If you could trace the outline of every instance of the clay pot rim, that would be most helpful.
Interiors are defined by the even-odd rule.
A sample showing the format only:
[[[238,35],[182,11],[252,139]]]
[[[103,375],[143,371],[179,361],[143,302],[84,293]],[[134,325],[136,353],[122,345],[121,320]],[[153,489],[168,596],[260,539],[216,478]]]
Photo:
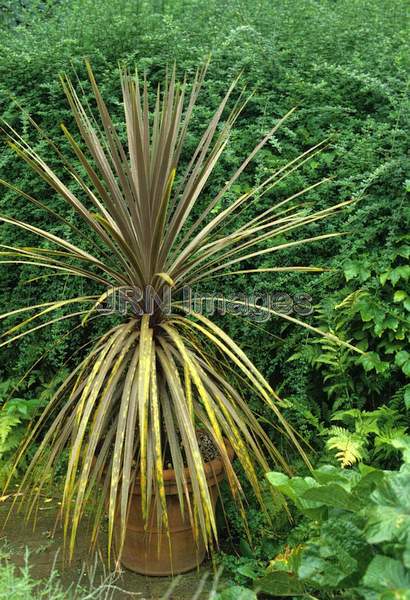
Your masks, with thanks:
[[[204,467],[206,479],[209,486],[217,485],[224,477],[224,463],[222,457],[219,455],[210,461],[205,463]],[[175,469],[163,469],[163,478],[166,494],[173,495],[177,493],[176,474]],[[235,453],[229,441],[223,437],[229,461],[232,462]],[[189,467],[184,467],[183,471],[185,476],[187,485],[189,490],[191,489],[191,479]],[[141,492],[140,483],[140,476],[137,476],[133,488],[133,493],[139,496]]]
[[[220,475],[224,470],[224,463],[220,454],[216,457],[207,463],[206,461],[204,468],[207,479]],[[175,469],[163,469],[163,475],[164,483],[174,484],[176,480]],[[231,444],[225,437],[224,439],[225,445],[229,461],[232,462],[234,455],[234,451]],[[190,470],[188,467],[184,467],[184,473],[188,483],[191,479],[190,474]],[[137,477],[136,483],[138,484],[141,477]]]
[[[219,455],[210,461],[205,463],[204,467],[206,479],[209,483],[213,478],[213,483],[221,481],[224,475],[224,463],[221,455]],[[176,471],[173,469],[163,469],[163,479],[165,488],[168,488],[167,492],[173,493],[170,488],[176,487]],[[235,455],[234,449],[227,438],[223,438],[229,461],[232,462]],[[140,489],[140,476],[136,476],[132,492],[139,495]],[[188,467],[184,467],[183,471],[188,485],[189,486],[191,481],[190,470]],[[93,461],[96,460],[94,456]]]

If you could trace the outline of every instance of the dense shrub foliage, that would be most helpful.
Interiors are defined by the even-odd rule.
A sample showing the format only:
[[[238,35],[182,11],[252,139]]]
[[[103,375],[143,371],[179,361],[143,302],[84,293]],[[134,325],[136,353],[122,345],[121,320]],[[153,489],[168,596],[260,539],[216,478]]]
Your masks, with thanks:
[[[22,3],[18,12],[15,3],[3,7],[4,26],[1,38],[0,95],[2,117],[25,135],[54,167],[59,166],[54,151],[30,126],[26,112],[68,153],[59,128],[60,123],[73,124],[57,77],[62,71],[77,72],[81,83],[86,81],[83,57],[90,57],[105,97],[121,119],[118,78],[114,75],[119,60],[147,71],[151,80],[162,76],[165,65],[176,59],[179,70],[191,72],[210,51],[213,55],[204,93],[195,117],[199,133],[226,88],[226,83],[241,71],[243,81],[254,94],[239,122],[215,179],[215,186],[270,125],[294,105],[299,108],[238,184],[238,193],[273,168],[326,138],[329,147],[275,190],[274,199],[328,175],[332,181],[312,191],[307,200],[320,207],[354,196],[360,199],[353,211],[309,230],[345,230],[349,235],[326,246],[320,244],[287,257],[289,264],[300,262],[333,266],[336,271],[318,276],[255,276],[255,288],[259,291],[307,292],[315,305],[330,307],[322,318],[332,327],[332,306],[360,287],[369,290],[373,304],[378,299],[393,308],[379,276],[391,268],[404,267],[398,279],[387,282],[402,291],[408,280],[408,246],[403,238],[408,222],[408,126],[409,122],[408,69],[410,62],[407,41],[409,15],[401,1],[390,2],[388,15],[383,2],[327,2],[265,1],[251,2],[172,2],[163,6],[123,0],[94,3],[82,0],[78,2]],[[244,348],[253,354],[263,372],[268,373],[275,383],[287,377],[283,394],[292,399],[297,414],[307,411],[316,412],[324,397],[316,381],[312,381],[309,360],[304,356],[291,364],[286,361],[306,334],[275,321],[259,324],[266,331],[263,354],[257,351],[261,330],[236,319],[229,325],[232,331],[239,329]],[[47,298],[51,279],[28,282],[37,274],[26,266],[18,272],[2,267],[2,303],[12,308],[29,298]],[[56,198],[3,145],[0,156],[2,178],[19,184],[22,188],[63,210]],[[4,375],[26,368],[50,343],[49,333],[40,333],[33,339],[1,352]],[[13,193],[1,189],[1,210],[44,225],[46,216]],[[50,351],[43,364],[55,370],[80,342],[85,332],[79,332]],[[386,377],[385,387],[372,396],[372,402],[395,392],[404,380],[398,372],[398,377]],[[24,234],[16,241],[17,232],[3,226],[2,243],[30,242]],[[72,282],[55,277],[51,284],[66,295]],[[370,318],[357,308],[352,308],[357,324]],[[65,332],[57,325],[51,335],[54,341]],[[406,316],[406,307],[398,300],[394,307]],[[226,280],[222,291],[232,294],[233,286]],[[50,222],[57,232],[63,226]]]
[[[74,129],[58,78],[62,70],[76,75],[90,98],[83,61],[88,56],[111,111],[121,120],[120,89],[116,72],[118,61],[148,73],[150,81],[161,80],[165,67],[176,60],[178,71],[191,73],[210,52],[212,57],[206,83],[194,115],[193,138],[199,136],[228,84],[240,71],[247,90],[253,92],[206,194],[211,194],[276,120],[294,106],[298,108],[242,177],[235,192],[239,194],[278,167],[326,138],[326,148],[259,202],[266,204],[329,176],[329,181],[308,193],[305,200],[319,209],[352,197],[358,200],[352,209],[309,228],[309,235],[338,231],[348,234],[329,243],[310,245],[281,256],[282,263],[326,266],[332,269],[320,275],[258,275],[254,277],[255,294],[279,292],[309,294],[314,311],[304,319],[358,345],[367,353],[361,357],[275,318],[267,321],[223,316],[225,325],[285,399],[287,417],[316,450],[323,452],[325,439],[336,440],[326,450],[329,461],[347,438],[351,441],[354,461],[371,458],[381,466],[397,466],[397,459],[374,448],[374,428],[364,432],[339,417],[332,421],[335,412],[356,410],[362,415],[378,409],[395,412],[394,426],[404,433],[408,425],[410,357],[409,346],[410,276],[409,199],[410,191],[409,8],[403,0],[238,0],[168,0],[159,1],[127,0],[56,0],[52,2],[2,2],[0,17],[0,113],[64,178],[64,168],[47,140],[30,125],[28,113],[66,154],[70,151],[59,129],[61,122]],[[59,323],[11,347],[1,347],[1,400],[8,412],[0,418],[0,441],[25,421],[17,405],[6,404],[14,397],[41,401],[42,384],[60,369],[94,332],[80,327],[67,337],[68,328]],[[78,293],[69,277],[38,279],[36,268],[9,269],[5,264],[1,268],[1,313],[33,301],[47,301],[51,285],[64,296]],[[272,559],[284,540],[274,535],[250,505],[251,526],[259,543],[252,547],[246,541],[236,514],[229,514],[233,542],[241,541],[241,558],[226,561],[247,570],[247,552],[263,560]],[[53,206],[71,222],[73,216],[39,179],[3,145],[0,149],[0,176]],[[65,228],[6,188],[0,189],[0,213],[16,216],[61,234]],[[34,243],[26,234],[2,225],[1,245],[8,246]],[[219,294],[252,293],[226,279],[214,289]],[[36,361],[28,379],[21,385],[18,380]],[[253,399],[249,399],[265,420],[270,417]],[[378,429],[385,435],[384,420]]]

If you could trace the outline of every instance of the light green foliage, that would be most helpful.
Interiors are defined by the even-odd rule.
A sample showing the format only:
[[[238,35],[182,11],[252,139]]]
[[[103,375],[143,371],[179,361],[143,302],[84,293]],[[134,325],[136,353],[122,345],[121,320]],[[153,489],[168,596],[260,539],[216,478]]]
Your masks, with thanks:
[[[358,471],[342,471],[334,467],[325,466],[313,472],[311,477],[290,479],[281,473],[268,473],[268,479],[275,489],[286,495],[311,522],[312,528],[308,538],[301,547],[290,553],[293,558],[292,571],[305,590],[322,590],[343,589],[359,597],[370,598],[373,592],[381,593],[394,592],[398,598],[404,598],[404,593],[407,589],[410,575],[409,553],[410,549],[410,507],[407,492],[410,485],[410,464],[404,463],[399,471],[383,471],[362,465]],[[276,561],[272,562],[263,578],[255,582],[255,586],[260,585],[266,592],[272,573],[276,573]],[[270,593],[275,591],[272,586]]]
[[[257,597],[254,591],[240,586],[232,586],[215,595],[213,600],[257,600]]]
[[[363,453],[364,439],[359,434],[351,432],[341,427],[332,427],[329,433],[329,438],[327,441],[327,447],[330,449],[337,449],[336,456],[342,467],[351,466],[363,458],[364,452]]]
[[[363,598],[372,598],[372,593],[385,594],[395,594],[397,598],[406,598],[410,576],[410,508],[408,492],[410,484],[410,463],[404,462],[399,471],[384,471],[363,465],[357,470],[341,470],[335,467],[324,466],[314,471],[311,476],[290,478],[281,473],[268,473],[267,478],[274,488],[284,494],[311,523],[310,533],[301,546],[289,552],[293,562],[287,562],[289,570],[303,587],[303,591],[332,590],[342,589]],[[275,577],[277,566],[275,559],[261,580],[254,581],[256,588],[260,583],[266,593],[270,579]],[[273,596],[279,592],[272,587],[270,592]],[[410,440],[407,440],[406,449],[410,449]]]
[[[410,440],[403,437],[400,444],[403,458],[403,462],[398,470],[382,470],[362,463],[357,468],[343,469],[330,465],[323,465],[304,477],[290,477],[280,472],[269,472],[266,477],[273,489],[284,496],[295,510],[294,516],[298,523],[293,533],[283,540],[281,550],[267,558],[264,567],[262,561],[242,567],[242,573],[253,589],[269,596],[303,596],[326,597],[330,594],[343,598],[363,598],[367,600],[394,598],[404,600],[408,598],[410,576],[410,507],[408,491],[410,486]]]
[[[33,419],[48,403],[57,389],[64,379],[67,373],[64,368],[48,381],[44,382],[44,375],[39,371],[31,372],[25,380],[7,379],[0,384],[0,485],[4,485],[11,473],[14,461],[15,451],[27,433],[27,429]],[[20,470],[25,467],[27,463],[21,463]],[[15,471],[14,476],[18,475],[22,471]],[[18,397],[24,394],[25,397]]]
[[[2,561],[0,568],[0,599],[4,600],[12,598],[14,600],[63,600],[74,599],[75,597],[64,590],[59,581],[55,571],[47,582],[41,582],[31,577],[28,563],[21,569],[17,570],[13,564],[7,561]],[[81,596],[76,596],[79,600]]]
[[[95,568],[91,567],[89,571],[81,571],[77,581],[73,581],[69,584],[63,585],[60,574],[54,567],[50,565],[50,574],[47,578],[39,579],[32,575],[32,563],[28,549],[26,547],[24,558],[24,567],[17,568],[12,561],[12,550],[4,542],[0,549],[0,600],[113,600],[113,598],[128,595],[117,585],[118,573],[104,574],[101,583],[97,581]],[[87,585],[83,584],[84,574],[88,579]]]
[[[384,405],[373,411],[362,411],[358,409],[351,409],[337,412],[332,415],[331,420],[345,424],[348,427],[332,426],[326,429],[321,433],[327,437],[326,446],[331,450],[337,450],[336,456],[342,467],[350,466],[364,459],[371,460],[372,464],[381,460],[385,461],[397,452],[401,447],[405,447],[410,438],[407,431],[407,419],[398,409]]]
[[[408,256],[410,248],[408,236],[402,236],[374,262],[369,259],[348,260],[344,265],[344,276],[353,289],[346,296],[347,288],[337,293],[316,311],[316,323],[321,327],[354,344],[366,353],[361,356],[357,356],[329,340],[311,339],[288,359],[294,366],[304,363],[315,371],[316,375],[312,378],[312,371],[307,371],[305,379],[309,378],[309,388],[321,404],[321,416],[329,424],[332,412],[342,409],[365,409],[383,406],[390,400],[391,406],[404,416],[410,404],[410,387],[408,380],[410,369],[410,355],[407,350],[410,333],[410,315],[406,301],[409,288],[407,270]],[[291,397],[292,403],[296,407],[297,396]],[[357,436],[352,436],[351,443],[358,442]],[[324,392],[325,397],[317,392],[318,388]],[[316,429],[320,430],[320,426],[315,422]],[[312,389],[312,380],[317,384]]]

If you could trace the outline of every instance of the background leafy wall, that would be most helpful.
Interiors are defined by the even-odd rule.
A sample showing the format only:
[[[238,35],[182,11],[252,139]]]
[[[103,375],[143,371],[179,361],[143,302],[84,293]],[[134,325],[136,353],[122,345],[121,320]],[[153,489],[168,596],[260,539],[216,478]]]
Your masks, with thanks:
[[[408,368],[406,349],[409,308],[409,242],[408,238],[410,175],[409,152],[409,9],[402,0],[353,0],[281,0],[171,1],[157,2],[122,0],[29,2],[1,2],[0,71],[0,115],[35,145],[45,159],[65,175],[49,144],[30,127],[26,110],[66,153],[70,152],[58,128],[61,122],[75,129],[57,77],[63,70],[76,75],[88,94],[83,58],[89,56],[105,97],[120,122],[121,113],[119,81],[116,71],[119,60],[146,72],[153,86],[162,76],[164,68],[175,60],[179,71],[192,73],[211,51],[212,59],[206,84],[194,117],[193,144],[231,80],[241,71],[243,83],[254,93],[239,121],[235,134],[207,193],[211,193],[276,120],[294,106],[298,109],[238,183],[238,194],[271,170],[324,139],[328,139],[327,149],[285,182],[265,202],[269,202],[329,176],[332,181],[312,191],[306,199],[320,208],[355,196],[359,201],[351,210],[309,229],[309,234],[345,230],[349,235],[278,256],[280,263],[326,265],[334,270],[321,275],[263,276],[254,277],[255,290],[310,293],[316,308],[309,322],[337,330],[340,336],[354,340],[370,353],[367,361],[321,346],[303,331],[275,319],[258,325],[225,316],[224,324],[288,401],[288,416],[308,436],[319,431],[334,405],[337,409],[358,406],[371,409],[393,398],[403,409],[406,401]],[[2,379],[16,378],[37,360],[32,386],[25,387],[26,395],[36,396],[45,373],[55,373],[93,332],[79,327],[68,341],[66,325],[59,324],[8,348],[0,347]],[[68,277],[31,281],[38,273],[26,266],[17,271],[1,266],[1,310],[28,304],[33,297],[46,302],[51,285],[68,297],[75,285]],[[0,151],[0,176],[47,202],[71,221],[75,216],[2,144]],[[49,221],[49,217],[4,188],[0,190],[1,211],[61,233],[63,225]],[[1,225],[1,244],[33,244],[26,234]],[[228,294],[242,289],[225,280],[219,290]],[[340,386],[330,389],[333,376]]]

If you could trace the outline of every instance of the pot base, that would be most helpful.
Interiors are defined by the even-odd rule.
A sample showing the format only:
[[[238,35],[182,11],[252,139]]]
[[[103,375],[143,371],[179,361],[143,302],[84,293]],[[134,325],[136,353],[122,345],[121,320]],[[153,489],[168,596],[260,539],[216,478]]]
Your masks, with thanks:
[[[167,496],[169,527],[169,538],[164,530],[160,531],[152,526],[145,532],[139,503],[140,496],[134,496],[127,527],[123,550],[121,558],[121,563],[125,568],[143,575],[154,576],[167,576],[190,571],[198,567],[205,560],[206,550],[202,539],[199,535],[198,545],[195,542],[189,519],[183,520],[180,509],[177,495]]]
[[[147,528],[145,528],[142,513],[140,489],[137,482],[132,495],[123,548],[120,560],[124,567],[139,574],[151,576],[170,576],[196,569],[204,561],[206,554],[206,548],[200,532],[195,542],[187,510],[182,515],[179,500],[174,470],[165,470],[164,477],[169,527],[169,537],[164,529],[157,529],[157,516],[154,500],[151,508]],[[222,459],[219,457],[205,464],[205,469],[208,486],[214,511],[219,492],[218,483],[224,478],[224,467]],[[233,459],[233,449],[227,445],[229,460]],[[190,492],[189,472],[186,468],[187,485]],[[115,529],[115,539],[118,539],[119,529]]]

